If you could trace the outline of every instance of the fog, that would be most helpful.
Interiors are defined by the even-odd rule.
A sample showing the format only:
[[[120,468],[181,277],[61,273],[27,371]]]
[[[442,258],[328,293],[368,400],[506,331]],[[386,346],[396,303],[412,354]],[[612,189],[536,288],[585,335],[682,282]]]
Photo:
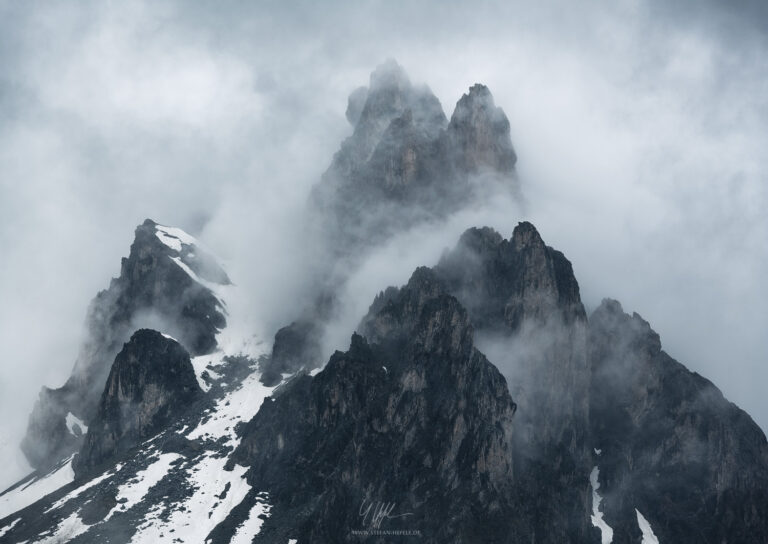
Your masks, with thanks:
[[[428,83],[449,117],[457,100],[473,82],[486,83],[509,118],[525,206],[521,208],[501,199],[486,207],[465,210],[439,225],[417,227],[374,251],[351,278],[342,294],[341,316],[326,336],[326,351],[342,347],[377,292],[390,284],[403,284],[417,264],[432,265],[467,226],[489,224],[508,238],[518,220],[534,222],[545,241],[571,259],[588,311],[609,295],[650,321],[670,355],[710,379],[766,429],[768,413],[763,387],[768,379],[768,283],[768,153],[768,15],[760,3],[664,3],[621,2],[555,3],[534,6],[507,2],[481,2],[463,6],[440,3],[359,2],[353,3],[202,3],[164,2],[0,3],[0,344],[3,356],[0,371],[0,488],[28,470],[17,448],[40,385],[60,386],[74,364],[88,301],[115,276],[133,238],[133,229],[147,217],[197,234],[216,253],[245,295],[237,310],[247,312],[264,340],[294,315],[308,295],[306,272],[317,257],[300,220],[307,196],[351,128],[345,117],[348,93],[367,82],[370,71],[387,57],[397,58],[415,83]]]

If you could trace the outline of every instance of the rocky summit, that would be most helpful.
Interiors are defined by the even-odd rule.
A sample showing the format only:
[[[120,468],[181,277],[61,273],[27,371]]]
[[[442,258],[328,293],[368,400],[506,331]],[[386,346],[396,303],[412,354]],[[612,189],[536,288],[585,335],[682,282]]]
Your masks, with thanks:
[[[427,86],[414,86],[396,61],[387,61],[371,74],[369,87],[357,89],[350,97],[346,116],[354,126],[353,134],[344,141],[321,180],[313,189],[310,206],[327,235],[329,250],[339,257],[356,259],[361,250],[421,221],[443,217],[466,205],[490,184],[513,193],[518,191],[514,166],[517,159],[511,142],[509,122],[503,111],[497,107],[487,86],[476,84],[460,98],[449,123],[440,103]]]
[[[111,281],[108,289],[99,292],[88,308],[83,341],[71,375],[62,387],[55,389],[44,387],[30,417],[22,448],[31,466],[42,469],[49,468],[81,447],[82,434],[76,435],[68,429],[67,419],[74,417],[88,425],[95,416],[108,374],[117,353],[136,330],[142,327],[159,328],[176,338],[193,355],[208,353],[216,349],[216,333],[226,325],[226,311],[210,286],[230,284],[230,280],[212,256],[192,237],[180,229],[162,226],[149,219],[136,228],[134,241],[128,257],[122,260],[120,276]]]
[[[606,521],[613,529],[614,543],[637,542],[641,536],[637,511],[653,522],[654,531],[660,542],[760,542],[765,540],[768,530],[768,448],[765,435],[747,414],[728,401],[710,381],[686,368],[662,350],[659,336],[638,314],[626,315],[618,301],[604,300],[590,318],[590,363],[592,370],[590,409],[592,442],[602,452],[596,457]]]
[[[572,263],[531,222],[521,219],[511,233],[480,225],[468,228],[439,260],[404,272],[404,285],[378,287],[351,322],[339,319],[340,308],[356,290],[344,290],[351,276],[364,273],[367,256],[415,226],[449,220],[490,194],[519,195],[509,123],[485,85],[473,84],[448,119],[429,88],[413,84],[399,64],[389,60],[372,73],[369,85],[351,93],[345,114],[353,128],[309,197],[305,217],[312,247],[289,248],[325,256],[307,272],[310,295],[283,301],[295,318],[279,324],[273,343],[256,339],[245,315],[227,315],[227,300],[249,300],[200,242],[182,230],[147,221],[140,225],[119,277],[90,304],[82,348],[70,378],[60,389],[43,388],[22,447],[36,470],[0,495],[0,543],[312,543],[321,542],[737,544],[768,541],[768,443],[762,430],[709,381],[670,357],[648,322],[608,298],[588,315]],[[330,330],[347,322],[345,351],[326,352]]]
[[[344,141],[318,184],[313,188],[307,211],[319,235],[319,243],[330,257],[316,272],[319,287],[317,296],[290,325],[278,332],[268,377],[324,364],[318,339],[322,336],[324,323],[332,318],[337,306],[335,295],[366,255],[395,235],[419,224],[443,219],[487,195],[499,192],[520,197],[515,168],[517,158],[511,141],[509,122],[502,109],[497,107],[488,88],[479,84],[474,85],[458,101],[449,122],[440,103],[428,87],[413,85],[401,66],[391,59],[371,73],[370,86],[357,89],[350,96],[346,116],[354,128],[352,135]]]
[[[141,328],[135,333],[118,354],[113,364],[95,416],[91,423],[82,448],[72,464],[76,475],[87,472],[105,461],[155,435],[180,415],[202,395],[188,352],[175,340],[156,331]]]
[[[483,520],[501,529],[509,526],[508,510],[502,502],[512,476],[511,438],[515,407],[502,374],[472,345],[472,330],[466,310],[448,293],[429,269],[418,269],[405,287],[374,305],[361,330],[366,336],[353,335],[349,351],[335,353],[322,371],[313,378],[305,375],[292,380],[275,400],[267,401],[257,416],[243,429],[244,439],[231,461],[249,466],[248,478],[252,485],[274,497],[273,514],[266,523],[260,541],[275,542],[294,538],[303,541],[363,540],[379,528],[374,516],[361,516],[367,505],[396,504],[386,528],[421,533],[422,539],[431,542],[486,540],[499,541],[503,532],[491,532]]]

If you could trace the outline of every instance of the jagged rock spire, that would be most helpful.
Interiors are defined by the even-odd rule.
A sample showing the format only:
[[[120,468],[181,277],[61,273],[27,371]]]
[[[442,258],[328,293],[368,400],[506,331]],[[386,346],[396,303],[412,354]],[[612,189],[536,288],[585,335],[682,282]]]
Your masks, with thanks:
[[[493,97],[485,85],[475,83],[457,104],[448,127],[448,136],[455,152],[452,157],[460,169],[475,174],[487,171],[509,175],[513,172],[517,158],[511,142],[509,121],[501,108],[496,107]]]
[[[356,89],[349,98],[346,116],[354,126],[353,134],[344,141],[321,181],[313,190],[310,207],[318,214],[329,243],[342,256],[354,254],[418,222],[447,215],[490,191],[508,190],[512,195],[519,195],[514,168],[516,156],[511,143],[509,123],[503,111],[497,107],[488,88],[477,83],[459,100],[449,124],[437,97],[425,86],[413,85],[401,66],[391,59],[371,73],[370,87]]]
[[[250,465],[249,481],[255,489],[266,490],[274,499],[272,512],[262,531],[279,539],[318,542],[337,541],[342,533],[367,526],[357,512],[362,500],[376,501],[380,497],[397,497],[397,514],[411,513],[386,525],[394,530],[416,527],[433,542],[472,542],[482,533],[486,541],[496,541],[516,524],[507,500],[512,486],[511,437],[515,407],[503,377],[473,345],[468,315],[431,269],[419,268],[404,288],[390,290],[386,300],[372,308],[359,335],[353,335],[348,351],[335,353],[324,369],[313,378],[304,374],[289,384],[281,394],[263,405],[261,412],[242,430],[244,438],[230,462]],[[483,511],[483,524],[472,512]],[[290,525],[279,522],[290,518]]]
[[[768,509],[768,443],[763,432],[746,413],[723,397],[719,389],[704,377],[690,371],[663,351],[660,337],[639,314],[626,314],[617,300],[605,299],[589,318],[589,349],[591,372],[590,408],[591,440],[602,452],[598,460],[601,490],[608,498],[602,504],[606,522],[613,528],[614,541],[628,542],[639,539],[638,510],[651,523],[659,542],[756,542],[765,540],[768,530],[768,519],[764,514]]]
[[[547,321],[556,318],[568,323],[577,320],[586,321],[586,315],[580,299],[579,288],[570,263],[561,252],[546,246],[535,227],[530,222],[520,222],[509,240],[504,240],[500,234],[488,227],[468,229],[461,237],[455,249],[444,256],[436,269],[471,312],[477,327],[497,327],[504,323],[509,331],[516,331],[527,320]]]
[[[139,327],[159,328],[177,338],[182,345],[194,355],[209,353],[216,348],[216,333],[226,325],[225,308],[210,286],[229,284],[229,279],[224,271],[199,242],[181,229],[163,226],[148,218],[137,227],[128,257],[122,259],[120,276],[112,279],[108,289],[99,292],[88,308],[84,339],[71,375],[62,387],[54,389],[44,387],[30,417],[27,432],[20,447],[34,468],[48,467],[79,448],[82,437],[73,436],[66,430],[65,419],[70,413],[87,423],[93,418],[111,365],[122,346]]]
[[[83,447],[76,459],[74,466],[76,475],[81,475],[157,433],[183,412],[202,395],[188,352],[175,340],[156,331],[148,329],[141,329],[133,334],[115,359],[101,397],[98,410],[89,427]]]

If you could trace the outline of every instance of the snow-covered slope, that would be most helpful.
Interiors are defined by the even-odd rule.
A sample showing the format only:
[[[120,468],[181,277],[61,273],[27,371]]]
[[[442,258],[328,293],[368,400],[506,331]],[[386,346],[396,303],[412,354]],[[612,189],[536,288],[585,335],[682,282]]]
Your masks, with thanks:
[[[46,474],[32,474],[0,495],[0,518],[3,518],[31,504],[73,481],[74,475],[71,465],[72,457],[70,457]]]
[[[247,542],[258,532],[263,517],[269,513],[268,497],[252,489],[243,477],[247,468],[238,466],[231,470],[225,470],[228,455],[239,443],[237,426],[250,420],[273,389],[260,384],[259,360],[266,355],[266,347],[249,332],[251,328],[227,315],[227,301],[238,296],[236,285],[203,278],[204,272],[193,270],[196,255],[189,249],[200,247],[199,242],[181,230],[157,225],[157,237],[172,251],[166,256],[188,276],[214,294],[227,318],[228,326],[217,333],[215,351],[192,359],[198,380],[206,396],[171,426],[115,461],[115,465],[97,474],[90,474],[82,480],[74,481],[72,455],[46,474],[33,474],[0,496],[0,542],[204,542],[206,537],[250,492],[257,497],[245,521],[236,531],[238,541]],[[87,431],[86,424],[71,415],[67,421],[70,432]]]

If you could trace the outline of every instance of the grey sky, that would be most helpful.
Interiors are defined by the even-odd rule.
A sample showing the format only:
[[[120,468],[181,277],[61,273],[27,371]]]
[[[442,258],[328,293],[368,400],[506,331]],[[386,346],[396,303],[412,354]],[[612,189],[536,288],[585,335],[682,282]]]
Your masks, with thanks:
[[[415,262],[438,255],[466,225],[485,222],[508,236],[517,220],[531,219],[548,242],[572,260],[588,307],[611,295],[652,322],[669,354],[709,378],[767,429],[768,407],[763,391],[768,375],[768,283],[768,70],[766,10],[763,3],[645,2],[636,1],[571,3],[454,2],[113,2],[49,3],[0,1],[0,347],[0,463],[14,468],[15,450],[40,385],[60,386],[72,367],[87,303],[118,272],[136,225],[146,217],[196,231],[227,261],[232,276],[244,286],[265,335],[289,316],[303,260],[293,219],[349,128],[345,118],[346,98],[385,57],[396,57],[415,81],[429,84],[449,116],[460,95],[474,82],[486,83],[509,116],[527,208],[525,214],[504,207],[463,214],[438,231],[405,234],[413,250],[405,257],[393,244],[377,253],[351,282],[348,295],[368,306],[368,293],[408,277]],[[2,471],[0,486],[11,482],[24,467]],[[339,343],[350,332],[339,325]]]

